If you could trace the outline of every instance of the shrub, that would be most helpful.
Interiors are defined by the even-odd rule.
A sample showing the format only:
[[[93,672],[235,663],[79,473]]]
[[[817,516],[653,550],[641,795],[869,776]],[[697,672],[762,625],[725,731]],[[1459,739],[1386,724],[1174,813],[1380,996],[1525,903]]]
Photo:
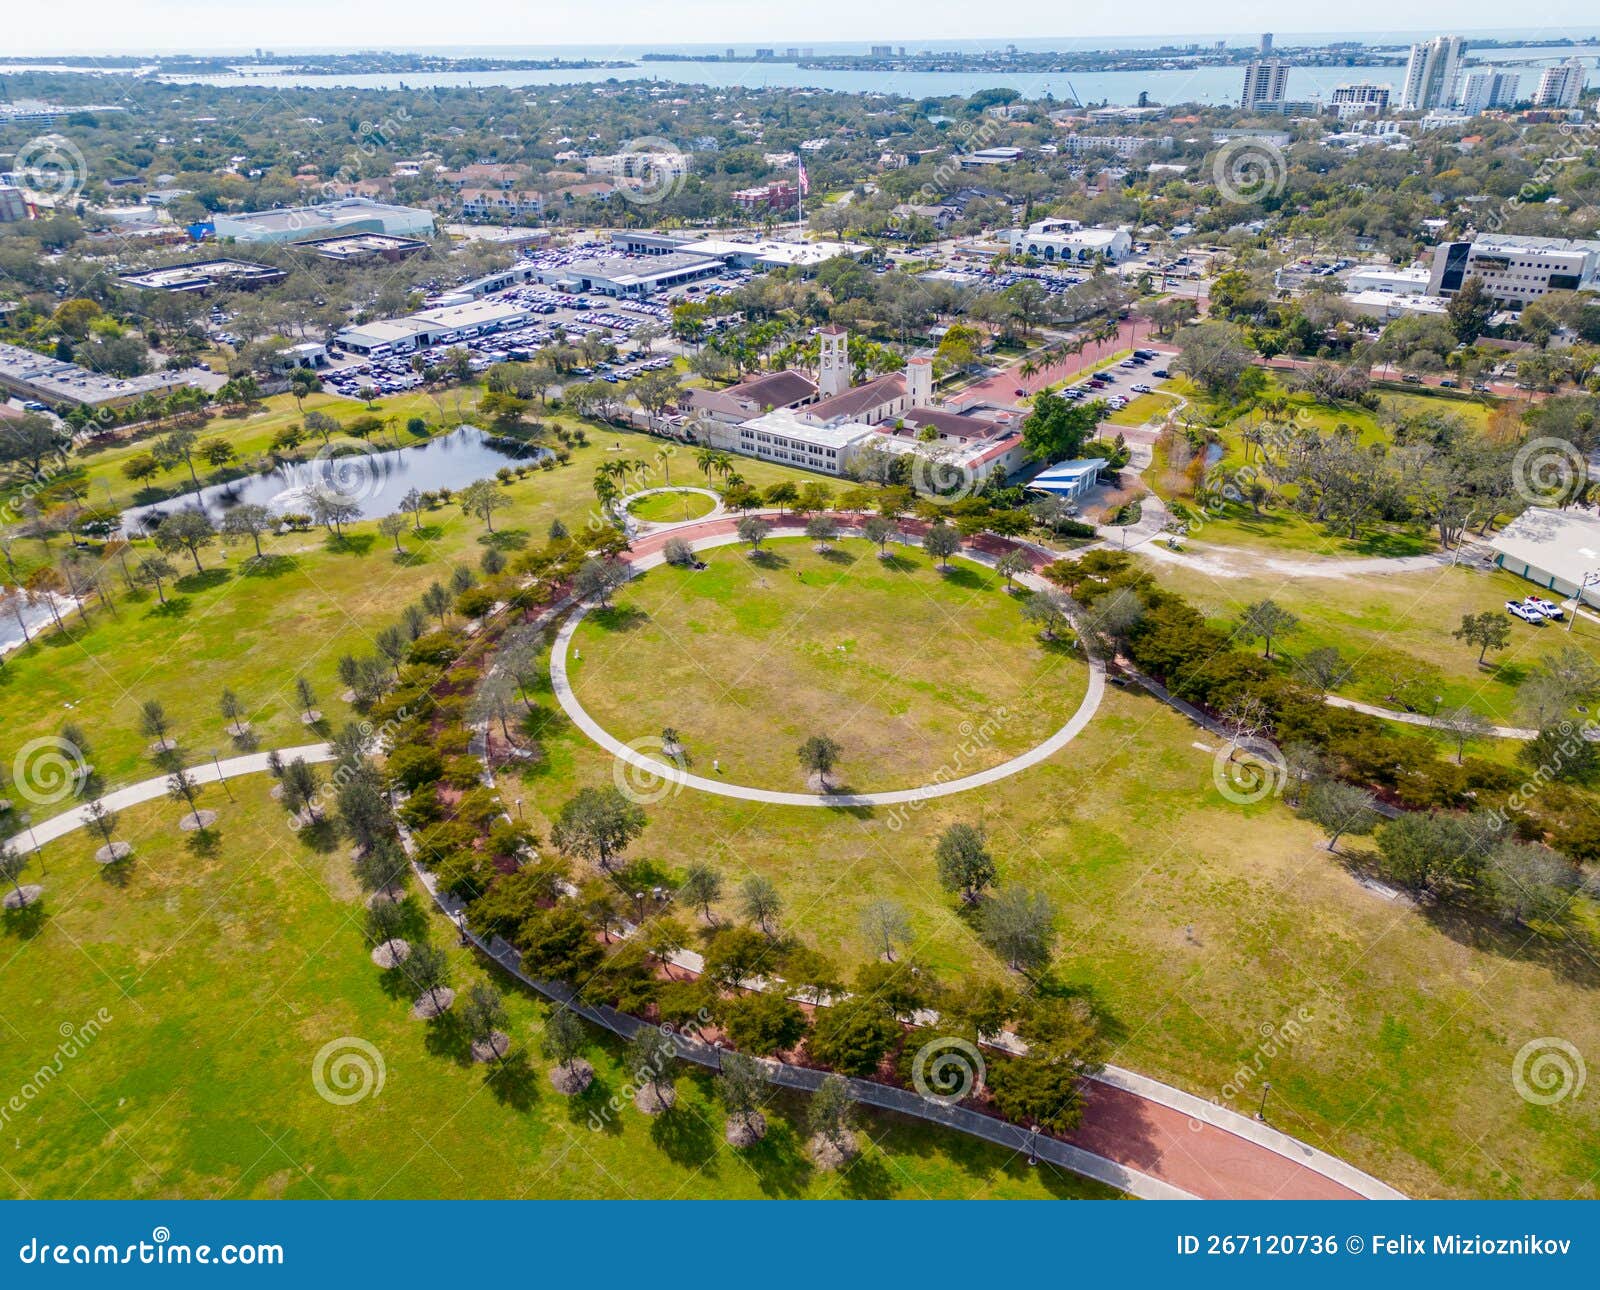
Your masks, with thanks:
[[[408,745],[393,750],[387,758],[387,770],[392,783],[409,792],[439,780],[443,774],[445,767],[443,759],[435,749],[421,745]]]
[[[453,661],[460,654],[460,647],[455,636],[447,631],[440,630],[426,633],[410,645],[407,656],[409,661],[443,666]]]

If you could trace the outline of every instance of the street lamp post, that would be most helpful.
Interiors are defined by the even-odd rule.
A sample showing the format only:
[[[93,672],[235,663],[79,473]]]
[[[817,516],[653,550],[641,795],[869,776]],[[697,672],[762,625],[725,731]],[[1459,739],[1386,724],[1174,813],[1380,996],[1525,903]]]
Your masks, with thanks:
[[[31,848],[34,854],[38,855],[40,860],[40,870],[41,876],[47,876],[47,872],[44,866],[44,858],[40,850],[33,830],[32,817],[30,813],[24,812],[18,817],[28,832]]]
[[[1265,1116],[1264,1111],[1268,1094],[1270,1093],[1272,1087],[1270,1082],[1263,1082],[1261,1098],[1256,1114],[1253,1118],[1259,1122],[1265,1122]]]
[[[1570,633],[1583,601],[1583,594],[1590,587],[1600,583],[1600,571],[1592,571],[1582,575],[1581,585],[1574,594],[1571,614],[1566,623],[1566,631]]]
[[[219,783],[221,783],[230,802],[235,800],[220,767],[220,762],[217,750],[214,747],[211,752]]]
[[[1038,1147],[1039,1129],[1037,1124],[1032,1124],[1029,1129],[1028,1148],[1028,1164],[1035,1167],[1038,1162]]]

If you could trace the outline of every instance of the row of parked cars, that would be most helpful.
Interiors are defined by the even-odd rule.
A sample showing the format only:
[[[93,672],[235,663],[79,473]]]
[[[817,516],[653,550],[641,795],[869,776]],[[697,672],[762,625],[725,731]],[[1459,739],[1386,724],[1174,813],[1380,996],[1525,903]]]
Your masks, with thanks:
[[[1538,596],[1530,595],[1521,600],[1508,600],[1505,604],[1507,612],[1514,617],[1533,625],[1542,625],[1547,620],[1560,620],[1564,618],[1564,610],[1560,605]]]

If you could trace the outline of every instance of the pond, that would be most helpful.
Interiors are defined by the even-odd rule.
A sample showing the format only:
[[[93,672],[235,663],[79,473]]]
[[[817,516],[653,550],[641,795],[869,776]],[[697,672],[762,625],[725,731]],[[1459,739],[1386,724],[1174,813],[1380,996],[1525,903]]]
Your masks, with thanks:
[[[353,439],[337,440],[308,460],[285,464],[268,471],[209,486],[200,491],[123,512],[124,532],[140,533],[156,519],[177,509],[200,505],[215,521],[233,507],[247,503],[263,505],[278,514],[309,511],[309,496],[318,489],[352,498],[360,507],[364,518],[375,519],[401,509],[400,502],[408,491],[458,490],[512,463],[536,461],[549,450],[541,449],[518,457],[492,444],[490,435],[478,427],[464,426],[421,445],[383,450]]]

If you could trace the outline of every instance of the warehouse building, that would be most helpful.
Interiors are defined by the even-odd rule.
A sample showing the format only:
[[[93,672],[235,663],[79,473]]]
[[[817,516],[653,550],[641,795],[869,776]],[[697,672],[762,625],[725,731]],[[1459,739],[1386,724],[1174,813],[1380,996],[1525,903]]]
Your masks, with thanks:
[[[93,409],[122,406],[136,401],[148,393],[163,395],[189,383],[181,373],[166,371],[125,378],[113,377],[12,345],[0,343],[0,389],[23,400],[41,403],[58,410],[84,405]]]
[[[217,287],[232,290],[250,290],[283,280],[287,276],[285,271],[272,266],[227,258],[218,258],[122,275],[118,279],[119,284],[140,289],[203,294]]]
[[[367,233],[409,238],[432,238],[435,218],[426,210],[353,198],[310,206],[281,208],[242,214],[218,214],[213,217],[214,237],[245,243],[289,243]]]
[[[409,353],[428,346],[449,345],[496,332],[509,325],[525,321],[534,315],[527,308],[507,302],[486,300],[428,309],[406,317],[354,325],[343,329],[335,335],[335,343],[347,352],[379,356],[396,353]]]

